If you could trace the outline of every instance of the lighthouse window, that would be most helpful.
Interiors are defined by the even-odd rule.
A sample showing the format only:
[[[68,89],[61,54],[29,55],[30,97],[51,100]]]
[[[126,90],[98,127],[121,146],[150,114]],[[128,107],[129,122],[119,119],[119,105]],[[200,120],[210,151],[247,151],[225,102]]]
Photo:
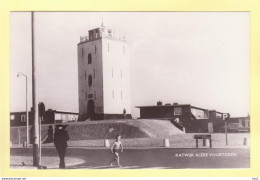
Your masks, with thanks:
[[[91,64],[92,62],[92,58],[91,54],[88,54],[88,64]]]
[[[92,76],[90,74],[88,77],[88,84],[90,88],[92,85]]]
[[[95,44],[95,55],[96,53],[97,48]]]

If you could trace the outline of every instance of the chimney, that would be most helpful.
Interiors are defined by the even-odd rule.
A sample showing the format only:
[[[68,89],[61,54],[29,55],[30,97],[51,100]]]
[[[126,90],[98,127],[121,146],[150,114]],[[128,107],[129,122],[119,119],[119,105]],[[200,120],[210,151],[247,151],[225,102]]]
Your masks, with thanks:
[[[161,100],[160,102],[159,100],[157,103],[157,106],[161,106],[162,104]]]

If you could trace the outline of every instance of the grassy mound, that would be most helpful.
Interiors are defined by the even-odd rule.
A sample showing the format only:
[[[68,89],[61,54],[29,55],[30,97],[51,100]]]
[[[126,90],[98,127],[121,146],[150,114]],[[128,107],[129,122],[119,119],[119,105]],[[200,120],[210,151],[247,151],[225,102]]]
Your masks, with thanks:
[[[71,141],[86,140],[109,139],[114,139],[117,135],[121,135],[123,139],[140,138],[161,138],[170,136],[175,134],[179,134],[184,133],[177,128],[169,121],[163,120],[105,120],[101,121],[88,121],[72,123],[67,124],[67,130],[69,134]],[[13,144],[17,144],[22,143],[26,140],[26,127],[12,127],[11,130],[11,139],[10,139]],[[41,125],[41,131],[42,139],[47,133],[47,131],[50,124],[46,125]],[[30,127],[31,140],[33,134],[32,127]]]

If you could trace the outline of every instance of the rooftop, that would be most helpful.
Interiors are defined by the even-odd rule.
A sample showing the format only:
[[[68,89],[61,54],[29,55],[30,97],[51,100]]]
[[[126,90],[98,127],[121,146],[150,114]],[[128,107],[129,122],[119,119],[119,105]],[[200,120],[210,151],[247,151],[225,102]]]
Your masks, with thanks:
[[[103,38],[107,38],[117,40],[126,42],[126,38],[125,35],[116,34],[114,29],[106,28],[106,27],[102,25],[103,26],[93,29],[89,30],[88,32],[88,36],[81,36],[80,38],[80,42],[79,44],[95,40]]]
[[[157,105],[152,105],[140,106],[136,106],[136,108],[158,108],[162,107],[160,108],[169,107],[177,107],[190,106],[192,108],[196,109],[210,111],[207,109],[198,107],[194,106],[193,106],[190,104],[184,104],[172,103],[174,104],[167,103],[163,105],[162,102],[158,102]]]

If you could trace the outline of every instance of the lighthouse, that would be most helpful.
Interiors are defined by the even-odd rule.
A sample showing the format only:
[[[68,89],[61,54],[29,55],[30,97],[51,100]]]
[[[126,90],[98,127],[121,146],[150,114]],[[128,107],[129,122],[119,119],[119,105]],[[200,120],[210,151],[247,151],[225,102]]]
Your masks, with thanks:
[[[116,34],[114,30],[102,26],[88,31],[88,36],[80,37],[80,41],[77,46],[78,50],[78,75],[79,115],[79,119],[84,120],[120,119],[125,118],[131,118],[131,107],[130,84],[130,69],[129,46],[124,35]]]

